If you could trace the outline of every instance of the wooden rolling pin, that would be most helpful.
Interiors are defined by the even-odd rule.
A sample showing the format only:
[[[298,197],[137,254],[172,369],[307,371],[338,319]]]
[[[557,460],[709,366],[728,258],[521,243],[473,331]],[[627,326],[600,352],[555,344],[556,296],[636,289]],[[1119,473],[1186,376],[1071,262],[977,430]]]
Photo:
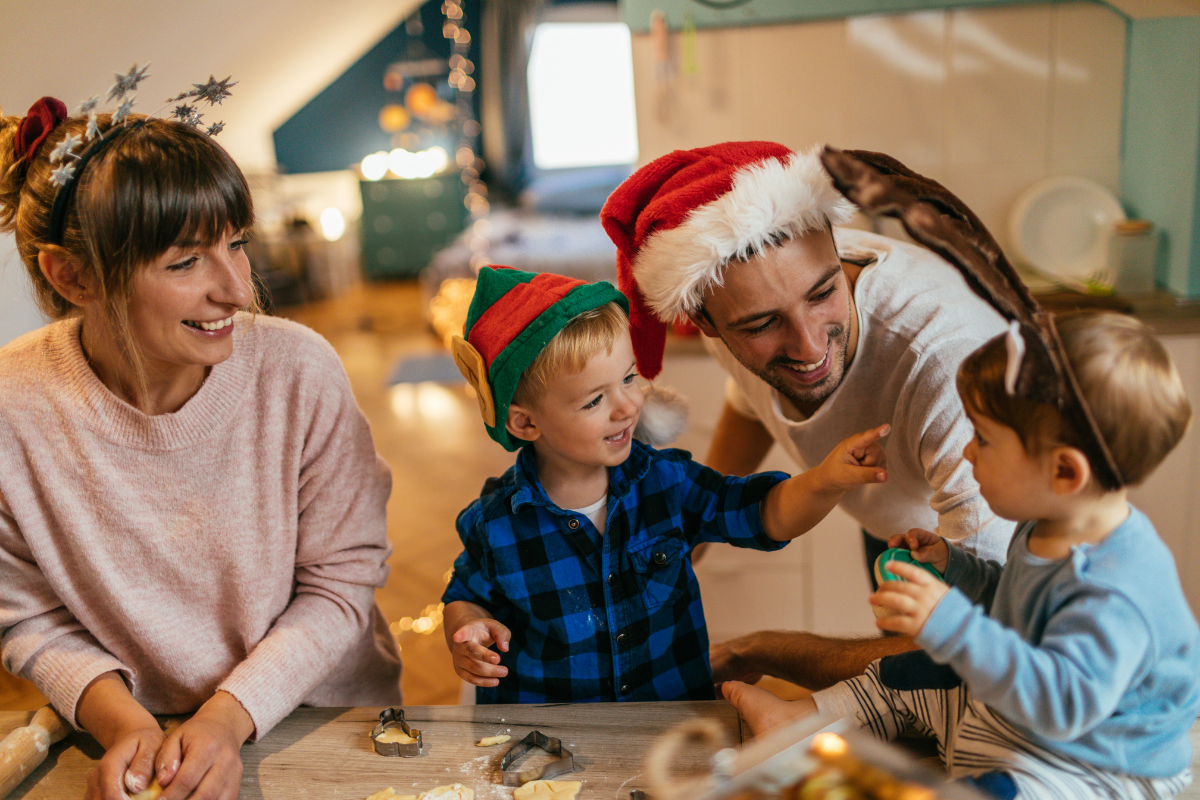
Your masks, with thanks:
[[[28,725],[11,731],[0,743],[0,800],[4,798],[46,758],[50,745],[62,740],[72,730],[69,724],[60,717],[48,704],[37,711]]]

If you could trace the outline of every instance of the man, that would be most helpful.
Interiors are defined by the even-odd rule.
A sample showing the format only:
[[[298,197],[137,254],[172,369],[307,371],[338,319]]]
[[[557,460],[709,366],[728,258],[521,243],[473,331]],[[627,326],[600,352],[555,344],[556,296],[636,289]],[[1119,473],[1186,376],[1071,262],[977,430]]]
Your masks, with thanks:
[[[955,392],[954,375],[964,356],[1005,328],[1001,318],[969,289],[955,269],[927,250],[870,233],[833,227],[850,220],[855,208],[834,189],[815,151],[796,153],[774,143],[744,142],[673,152],[641,168],[612,194],[600,216],[617,249],[620,286],[631,299],[631,321],[639,369],[648,379],[660,372],[667,324],[686,317],[700,328],[710,351],[730,374],[725,405],[706,461],[717,470],[737,474],[751,473],[776,441],[802,469],[819,462],[847,434],[887,422],[893,428],[887,444],[889,481],[848,494],[840,505],[862,525],[868,564],[885,548],[888,536],[916,527],[933,530],[981,556],[1003,561],[1012,526],[992,516],[960,455],[972,432]],[[712,648],[713,670],[718,680],[769,673],[815,689],[861,672],[873,658],[912,648],[906,638],[834,640],[802,633],[760,632]]]

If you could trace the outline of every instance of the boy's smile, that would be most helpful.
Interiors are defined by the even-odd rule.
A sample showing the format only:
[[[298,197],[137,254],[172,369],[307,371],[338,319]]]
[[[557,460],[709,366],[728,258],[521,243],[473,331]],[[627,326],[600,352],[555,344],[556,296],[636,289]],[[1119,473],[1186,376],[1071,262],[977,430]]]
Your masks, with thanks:
[[[593,355],[580,373],[559,375],[551,380],[542,394],[530,408],[512,407],[529,420],[520,438],[534,442],[540,479],[546,488],[562,479],[588,477],[599,471],[607,478],[607,468],[623,463],[630,453],[633,431],[638,421],[644,400],[642,389],[638,384],[633,350],[629,334],[617,338],[610,352]]]

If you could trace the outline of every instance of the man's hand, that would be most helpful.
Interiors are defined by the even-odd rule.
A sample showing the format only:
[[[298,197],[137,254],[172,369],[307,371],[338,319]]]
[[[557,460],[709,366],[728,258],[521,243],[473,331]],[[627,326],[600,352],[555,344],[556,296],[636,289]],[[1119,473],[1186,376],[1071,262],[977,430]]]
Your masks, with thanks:
[[[455,671],[464,681],[480,687],[493,687],[498,685],[500,678],[507,675],[508,669],[500,664],[500,655],[488,648],[494,643],[501,652],[508,652],[511,636],[509,629],[495,619],[488,617],[481,617],[470,621],[455,630],[451,639],[452,660]]]
[[[892,561],[884,567],[905,580],[899,581],[884,581],[870,599],[871,604],[891,610],[893,614],[877,619],[876,624],[880,629],[914,637],[920,632],[936,605],[949,590],[947,585],[916,565]]]
[[[896,534],[888,538],[888,548],[902,547],[909,550],[914,560],[931,565],[941,574],[945,574],[949,556],[949,547],[943,538],[929,531],[917,528],[912,528],[905,534]]]
[[[714,683],[718,685],[726,681],[740,681],[750,684],[756,683],[764,674],[760,671],[755,671],[751,665],[739,653],[739,646],[747,641],[753,634],[710,646],[710,660]]]
[[[885,424],[853,435],[838,444],[833,450],[813,471],[817,471],[820,482],[818,489],[834,492],[846,492],[865,484],[886,482],[886,454],[879,440],[890,433],[890,425]]]
[[[160,800],[237,800],[243,769],[239,748],[254,731],[253,720],[233,695],[219,690],[188,720],[167,736],[158,754],[156,772],[159,784],[165,788]]]

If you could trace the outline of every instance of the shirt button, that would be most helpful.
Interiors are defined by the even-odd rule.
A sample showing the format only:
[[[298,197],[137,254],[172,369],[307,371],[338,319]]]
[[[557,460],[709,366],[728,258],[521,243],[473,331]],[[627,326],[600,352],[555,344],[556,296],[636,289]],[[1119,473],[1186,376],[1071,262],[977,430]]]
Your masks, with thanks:
[[[567,523],[569,528],[574,529],[578,529],[580,524],[577,519],[572,518]]]
[[[624,695],[629,693],[630,689],[628,685],[622,685],[619,690],[620,694]]]
[[[616,578],[616,573],[610,573],[607,578],[607,583],[611,586],[615,584]]]
[[[667,559],[667,556],[664,552],[660,551],[653,554],[653,561],[658,565],[662,565],[666,563]]]
[[[620,646],[625,646],[628,641],[628,636],[623,633],[618,635],[616,639],[616,643]]]

